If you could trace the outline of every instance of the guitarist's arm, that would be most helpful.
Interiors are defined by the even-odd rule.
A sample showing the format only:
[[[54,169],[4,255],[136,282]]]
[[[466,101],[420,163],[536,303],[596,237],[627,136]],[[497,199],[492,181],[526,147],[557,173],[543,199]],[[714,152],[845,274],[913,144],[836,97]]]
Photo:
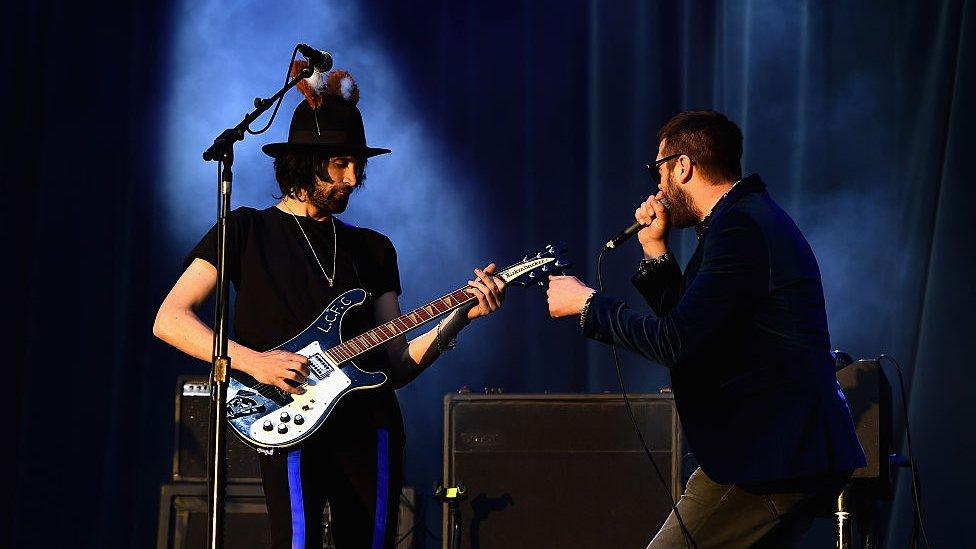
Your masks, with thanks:
[[[483,270],[475,269],[476,280],[469,281],[467,292],[478,299],[449,314],[432,329],[408,342],[405,336],[397,337],[386,344],[390,365],[390,385],[394,388],[402,387],[414,379],[437,359],[441,351],[440,346],[436,343],[439,329],[441,343],[445,345],[456,337],[458,333],[474,319],[492,313],[500,307],[504,298],[504,281],[490,275],[495,272],[495,265],[491,264]],[[374,303],[377,322],[383,323],[398,317],[402,314],[395,291],[382,294]]]
[[[217,281],[217,269],[206,260],[196,258],[187,268],[165,298],[157,314],[153,327],[153,335],[189,355],[208,362],[212,360],[213,344],[213,330],[201,321],[196,312],[214,291]],[[228,341],[228,347],[232,368],[245,372],[260,382],[274,385],[288,393],[299,393],[304,391],[286,383],[286,379],[301,384],[309,373],[305,356],[283,351],[258,352],[233,341]]]

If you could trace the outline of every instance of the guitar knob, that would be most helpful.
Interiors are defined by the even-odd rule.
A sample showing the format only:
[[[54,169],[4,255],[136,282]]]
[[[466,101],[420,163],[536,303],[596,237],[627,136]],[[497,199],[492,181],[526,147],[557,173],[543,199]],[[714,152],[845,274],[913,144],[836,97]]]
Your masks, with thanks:
[[[279,424],[277,429],[278,433],[283,434],[287,433],[288,429],[287,425],[283,424]]]
[[[285,423],[289,421],[290,421],[291,417],[288,412],[282,412],[279,418],[281,422]]]
[[[297,425],[302,425],[304,422],[304,418],[301,414],[297,414],[294,418],[294,423]]]
[[[262,426],[263,430],[267,431],[271,431],[274,427],[272,422],[269,420],[265,420]]]

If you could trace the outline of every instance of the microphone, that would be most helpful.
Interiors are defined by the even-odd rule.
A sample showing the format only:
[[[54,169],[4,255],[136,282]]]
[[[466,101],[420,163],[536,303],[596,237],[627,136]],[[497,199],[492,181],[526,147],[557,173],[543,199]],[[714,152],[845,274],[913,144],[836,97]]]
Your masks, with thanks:
[[[612,250],[631,237],[644,227],[641,223],[635,221],[634,223],[616,235],[605,244],[604,251]],[[661,202],[664,207],[668,209],[669,205],[666,199],[662,199]]]
[[[330,53],[315,49],[300,42],[297,46],[298,51],[306,58],[316,73],[322,73],[327,72],[333,67],[333,59]]]

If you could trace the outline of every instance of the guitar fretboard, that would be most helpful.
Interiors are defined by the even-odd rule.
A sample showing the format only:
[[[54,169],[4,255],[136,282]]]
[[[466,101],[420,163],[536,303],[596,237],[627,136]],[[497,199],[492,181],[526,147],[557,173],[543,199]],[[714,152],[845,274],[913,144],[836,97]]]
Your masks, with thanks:
[[[469,301],[476,299],[461,288],[451,293],[407,313],[358,336],[329,349],[325,352],[337,363],[343,363],[371,350],[446,313],[458,308]]]

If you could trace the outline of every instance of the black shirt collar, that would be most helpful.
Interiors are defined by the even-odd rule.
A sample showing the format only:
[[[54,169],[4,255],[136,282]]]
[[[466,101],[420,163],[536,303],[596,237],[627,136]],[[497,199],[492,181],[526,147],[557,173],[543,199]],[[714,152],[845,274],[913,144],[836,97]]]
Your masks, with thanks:
[[[710,213],[707,215],[694,227],[697,238],[701,240],[704,236],[712,220],[716,215],[735,202],[745,194],[753,192],[760,192],[765,190],[765,185],[758,174],[752,174],[735,183],[729,190],[713,207]]]

